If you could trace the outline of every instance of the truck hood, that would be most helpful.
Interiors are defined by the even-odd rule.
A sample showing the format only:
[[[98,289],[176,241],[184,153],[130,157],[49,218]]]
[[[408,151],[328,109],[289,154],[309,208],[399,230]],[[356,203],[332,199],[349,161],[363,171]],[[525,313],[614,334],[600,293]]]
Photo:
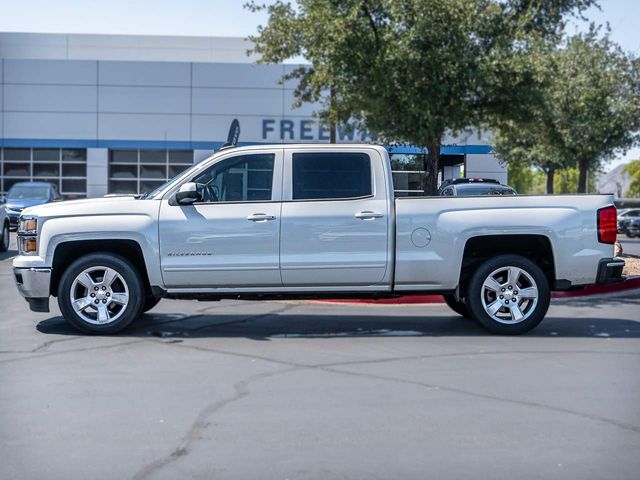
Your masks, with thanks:
[[[27,208],[22,211],[22,215],[33,215],[44,218],[49,217],[79,216],[92,215],[119,214],[133,214],[148,211],[148,204],[145,202],[159,202],[156,200],[142,200],[132,196],[112,196],[108,197],[74,200],[50,203]]]

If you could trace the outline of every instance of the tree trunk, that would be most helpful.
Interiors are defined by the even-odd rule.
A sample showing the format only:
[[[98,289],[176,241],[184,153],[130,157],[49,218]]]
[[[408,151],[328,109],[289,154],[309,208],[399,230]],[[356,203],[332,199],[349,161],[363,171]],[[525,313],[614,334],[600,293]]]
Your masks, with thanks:
[[[578,163],[579,170],[579,174],[578,183],[577,193],[586,193],[587,189],[587,177],[589,162],[584,159],[580,159]]]
[[[429,142],[427,146],[428,152],[424,161],[424,194],[427,196],[432,196],[436,195],[438,186],[438,174],[441,143],[441,137],[439,137]]]
[[[554,192],[554,181],[555,167],[551,166],[552,167],[548,167],[546,172],[547,176],[546,189],[547,194],[553,194]]]

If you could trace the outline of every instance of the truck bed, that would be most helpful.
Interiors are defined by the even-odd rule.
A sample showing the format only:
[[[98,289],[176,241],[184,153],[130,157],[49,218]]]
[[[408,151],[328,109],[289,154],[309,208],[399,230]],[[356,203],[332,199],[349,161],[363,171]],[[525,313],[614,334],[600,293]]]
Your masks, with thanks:
[[[454,289],[458,283],[463,253],[469,238],[478,236],[511,235],[498,241],[518,242],[519,235],[538,235],[548,238],[554,249],[553,253],[556,278],[570,280],[572,285],[592,283],[596,280],[598,259],[605,257],[613,257],[613,246],[597,242],[597,210],[613,204],[613,195],[592,195],[511,196],[441,197],[400,197],[395,200],[396,224],[396,259],[394,289],[412,291]]]

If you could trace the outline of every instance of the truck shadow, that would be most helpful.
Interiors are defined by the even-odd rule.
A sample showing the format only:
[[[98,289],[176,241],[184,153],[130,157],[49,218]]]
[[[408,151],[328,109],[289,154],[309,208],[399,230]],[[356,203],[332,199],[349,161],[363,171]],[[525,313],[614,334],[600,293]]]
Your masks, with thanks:
[[[0,254],[0,261],[12,258],[18,254],[18,252],[19,251],[10,249],[6,251],[1,253]]]
[[[380,312],[372,312],[368,315],[288,314],[269,313],[254,315],[231,314],[211,315],[191,315],[156,313],[152,312],[144,315],[130,327],[115,336],[124,337],[199,338],[222,338],[241,337],[256,340],[266,341],[276,338],[322,338],[329,339],[355,337],[451,337],[486,336],[490,334],[473,321],[454,315],[431,316],[409,315],[385,315]],[[640,338],[640,322],[611,318],[585,318],[571,319],[549,316],[536,329],[518,338],[536,337],[569,338]],[[36,328],[44,334],[79,335],[61,317],[57,316],[40,322]]]

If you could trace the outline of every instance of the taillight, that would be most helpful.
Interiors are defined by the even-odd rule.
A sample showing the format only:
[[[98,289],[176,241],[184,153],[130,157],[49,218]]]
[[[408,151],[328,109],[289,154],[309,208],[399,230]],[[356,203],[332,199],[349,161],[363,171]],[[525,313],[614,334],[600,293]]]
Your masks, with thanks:
[[[597,215],[598,237],[599,242],[609,244],[614,244],[617,236],[617,209],[613,206],[608,206],[598,210]]]

